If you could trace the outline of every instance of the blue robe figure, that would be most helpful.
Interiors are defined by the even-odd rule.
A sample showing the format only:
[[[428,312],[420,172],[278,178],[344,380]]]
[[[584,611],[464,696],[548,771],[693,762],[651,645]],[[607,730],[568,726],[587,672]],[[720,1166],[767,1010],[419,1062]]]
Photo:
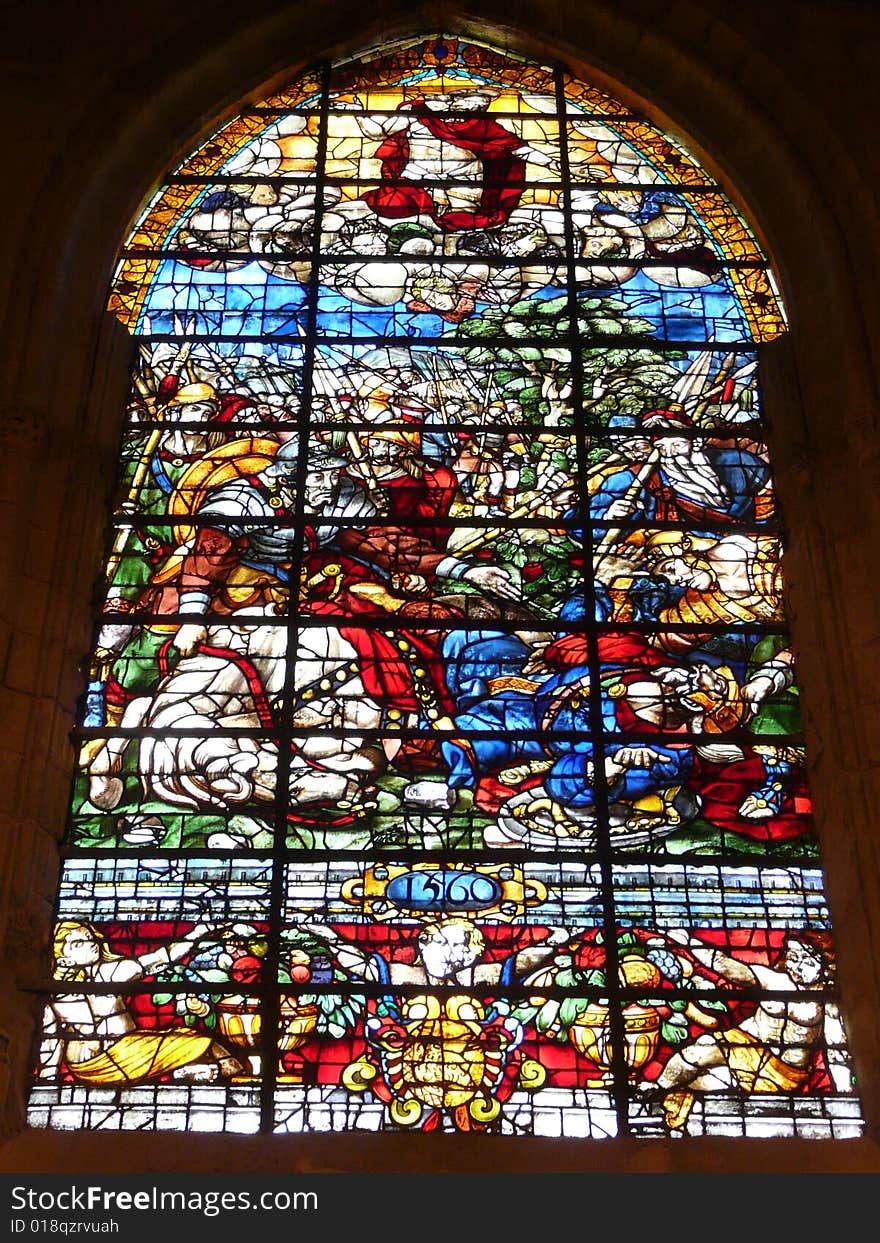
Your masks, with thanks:
[[[481,777],[494,775],[506,767],[537,759],[552,761],[542,781],[547,795],[563,807],[588,816],[595,808],[594,751],[589,670],[585,664],[574,664],[539,680],[525,678],[521,672],[530,651],[518,636],[483,631],[451,633],[444,642],[448,686],[460,709],[453,718],[457,729],[492,733],[488,738],[452,738],[441,743],[451,788],[475,788]],[[620,805],[622,817],[638,802],[679,788],[689,774],[694,760],[690,748],[651,741],[654,756],[647,767],[631,766],[608,778],[609,806]],[[624,702],[607,691],[625,686],[625,674],[615,671],[602,681],[601,708],[603,735],[617,735],[603,747],[603,757],[612,760],[627,740],[620,734],[628,722],[621,722]],[[643,676],[644,668],[635,667],[636,676]]]

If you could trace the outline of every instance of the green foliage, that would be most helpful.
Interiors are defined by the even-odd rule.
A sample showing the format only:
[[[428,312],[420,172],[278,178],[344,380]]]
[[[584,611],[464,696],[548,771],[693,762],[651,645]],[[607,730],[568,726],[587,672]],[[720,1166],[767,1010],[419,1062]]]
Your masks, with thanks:
[[[352,998],[330,993],[302,994],[297,997],[298,1005],[316,1005],[318,1013],[314,1031],[316,1036],[328,1035],[332,1038],[340,1038],[354,1030],[362,1010],[362,1000],[356,997]]]
[[[581,586],[582,568],[580,561],[583,552],[567,535],[552,535],[548,537],[545,532],[526,530],[512,532],[492,545],[498,564],[521,572],[528,567],[528,573],[522,575],[521,591],[525,601],[554,612]]]
[[[687,1041],[689,1034],[689,1028],[686,1018],[673,1010],[672,1014],[661,1022],[661,1035],[664,1041],[671,1044],[679,1044]]]
[[[681,375],[669,360],[684,357],[681,351],[655,348],[643,342],[656,331],[651,321],[627,313],[627,303],[614,297],[582,297],[577,300],[577,330],[585,347],[583,354],[584,408],[598,423],[605,423],[612,415],[638,417],[670,400],[670,389]],[[491,308],[459,325],[458,332],[474,343],[459,347],[468,365],[475,369],[494,368],[494,382],[505,399],[520,403],[524,418],[536,424],[551,412],[538,380],[551,375],[559,388],[571,382],[571,355],[564,343],[571,330],[569,298],[564,296],[550,299],[526,298],[506,308]],[[590,343],[610,337],[621,337],[620,347],[590,349]]]
[[[317,954],[327,954],[327,944],[305,928],[297,927],[291,927],[283,931],[281,937],[281,945],[282,955],[295,949],[300,950],[311,956]],[[342,979],[346,976],[336,974],[334,978]]]

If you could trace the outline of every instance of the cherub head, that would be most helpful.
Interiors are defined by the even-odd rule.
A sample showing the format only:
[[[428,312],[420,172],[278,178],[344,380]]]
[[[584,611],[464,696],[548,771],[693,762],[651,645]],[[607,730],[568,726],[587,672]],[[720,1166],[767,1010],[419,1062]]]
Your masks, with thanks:
[[[467,919],[452,917],[433,921],[425,925],[419,935],[419,954],[429,979],[438,981],[452,978],[459,972],[468,969],[474,965],[483,953],[485,942],[482,934],[476,926]]]

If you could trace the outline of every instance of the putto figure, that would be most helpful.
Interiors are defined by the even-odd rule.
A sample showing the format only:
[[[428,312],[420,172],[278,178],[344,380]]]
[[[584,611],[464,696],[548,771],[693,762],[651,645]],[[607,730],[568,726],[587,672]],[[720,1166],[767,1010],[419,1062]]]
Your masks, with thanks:
[[[142,979],[157,968],[185,959],[210,930],[204,925],[196,925],[185,940],[175,942],[151,953],[127,957],[113,953],[101,933],[89,922],[68,920],[57,924],[52,942],[57,976],[63,981],[80,987],[80,991],[54,996],[46,1009],[39,1069],[40,1078],[54,1078],[60,1073],[68,1073],[76,1082],[98,1085],[124,1085],[169,1076],[179,1080],[207,1082],[241,1073],[242,1065],[213,1036],[181,1026],[153,1029],[140,1028],[119,992],[91,992],[91,986],[113,984],[117,989]]]
[[[788,935],[774,967],[745,962],[692,939],[684,929],[670,931],[669,939],[687,948],[694,959],[734,986],[765,991],[775,996],[762,998],[753,1014],[735,1026],[703,1034],[671,1057],[655,1082],[644,1087],[663,1090],[664,1121],[669,1131],[683,1131],[697,1096],[726,1093],[789,1094],[804,1088],[822,1050],[835,1088],[847,1093],[853,1086],[843,1055],[844,1032],[837,1004],[823,994],[828,984],[829,963],[823,952],[805,935]]]

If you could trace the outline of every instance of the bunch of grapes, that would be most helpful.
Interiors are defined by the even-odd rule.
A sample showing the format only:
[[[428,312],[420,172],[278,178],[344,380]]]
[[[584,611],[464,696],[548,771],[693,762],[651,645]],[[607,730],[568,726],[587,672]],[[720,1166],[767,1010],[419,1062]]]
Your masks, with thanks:
[[[654,964],[664,977],[674,984],[678,984],[684,975],[682,965],[678,957],[668,949],[659,947],[649,949],[647,956],[648,960]]]

